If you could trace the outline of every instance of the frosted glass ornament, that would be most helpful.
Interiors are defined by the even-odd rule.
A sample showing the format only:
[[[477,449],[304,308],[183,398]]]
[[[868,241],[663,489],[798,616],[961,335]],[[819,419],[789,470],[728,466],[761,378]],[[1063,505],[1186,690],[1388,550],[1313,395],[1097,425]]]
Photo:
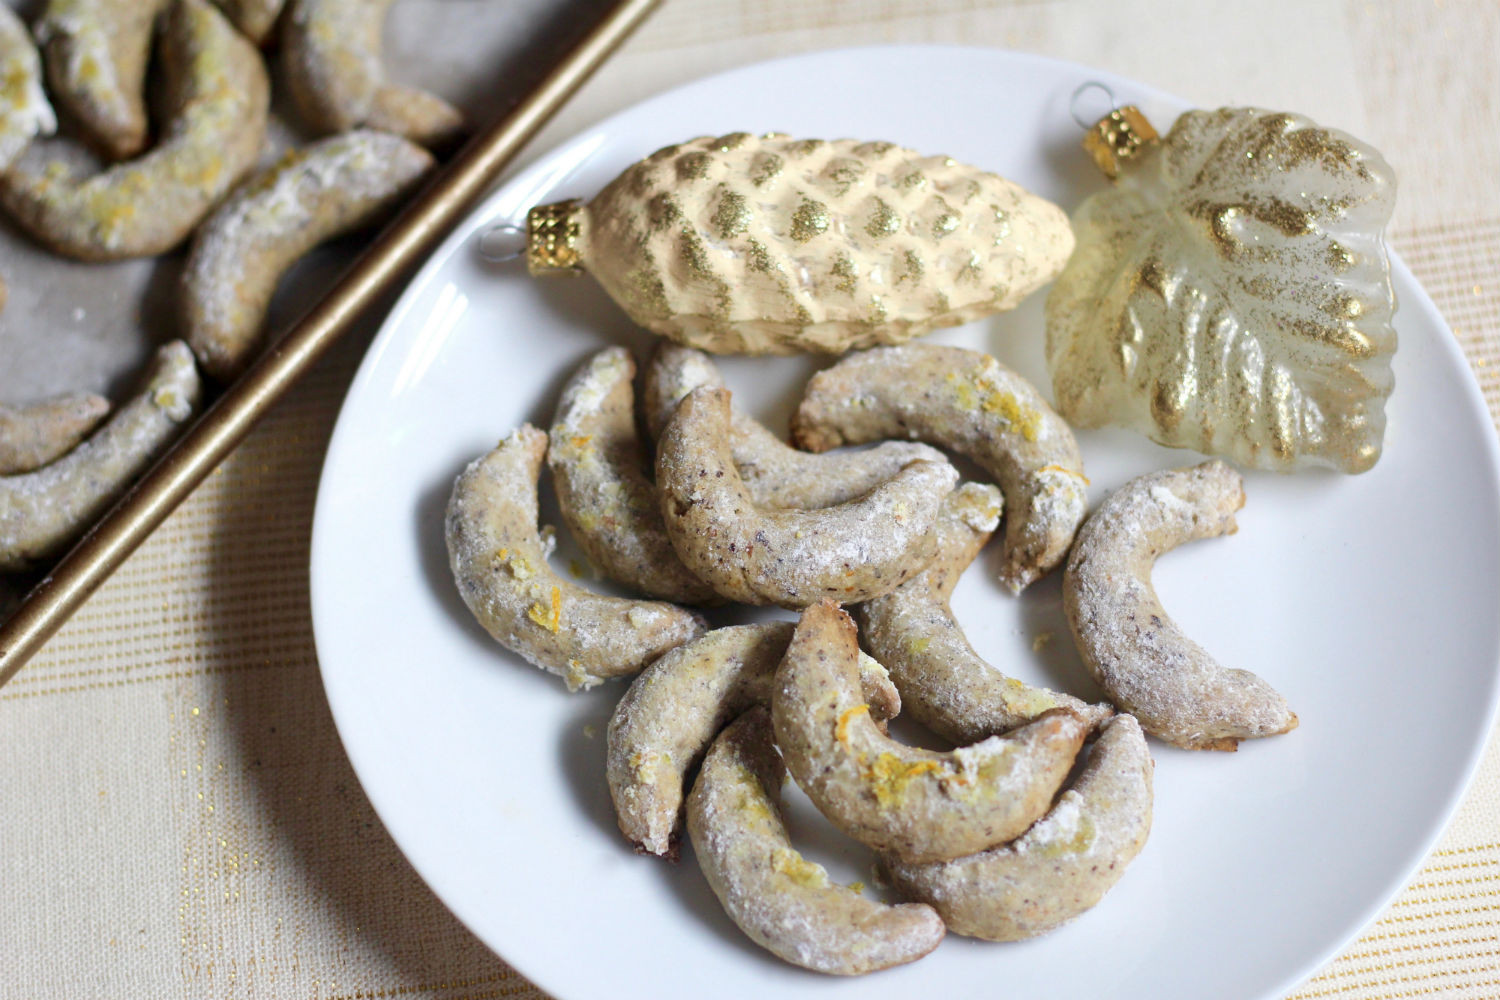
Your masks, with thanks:
[[[1059,411],[1076,427],[1118,425],[1140,430],[1159,443],[1225,457],[1245,466],[1284,471],[1323,465],[1351,473],[1366,471],[1378,460],[1385,426],[1384,403],[1392,388],[1395,302],[1383,232],[1394,205],[1395,175],[1377,151],[1345,133],[1321,127],[1301,115],[1242,108],[1185,112],[1165,137],[1141,136],[1136,109],[1121,109],[1101,123],[1088,146],[1103,167],[1117,170],[1115,185],[1084,200],[1072,218],[1078,246],[1047,298],[1047,355]]]

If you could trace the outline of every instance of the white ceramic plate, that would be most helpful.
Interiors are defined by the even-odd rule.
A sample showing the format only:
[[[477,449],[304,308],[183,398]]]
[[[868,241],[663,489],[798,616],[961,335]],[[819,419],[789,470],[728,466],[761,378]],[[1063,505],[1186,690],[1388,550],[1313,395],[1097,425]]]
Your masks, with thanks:
[[[341,736],[367,793],[396,841],[437,894],[488,945],[543,988],[566,1000],[831,995],[910,998],[915,995],[1274,998],[1313,971],[1381,910],[1433,845],[1474,769],[1496,705],[1500,555],[1496,434],[1452,335],[1406,268],[1395,262],[1400,347],[1384,458],[1365,476],[1249,474],[1239,535],[1191,546],[1165,557],[1155,576],[1166,607],[1223,662],[1254,670],[1286,695],[1302,720],[1299,730],[1222,755],[1155,747],[1157,812],[1149,844],[1105,902],[1072,924],[1036,942],[999,946],[950,937],[935,954],[913,965],[848,983],[785,966],[740,936],[710,894],[689,852],[676,867],[633,854],[616,830],[605,782],[603,732],[620,684],[577,695],[494,644],[470,617],[449,577],[441,520],[454,475],[523,420],[546,426],[562,380],[590,353],[610,343],[647,344],[590,280],[533,282],[519,265],[485,265],[474,250],[477,233],[542,201],[592,194],[631,162],[672,141],[735,130],[890,140],[992,169],[1069,208],[1103,183],[1079,148],[1068,100],[1081,82],[1100,79],[1165,127],[1185,105],[1126,81],[1055,61],[985,49],[902,47],[827,52],[738,70],[667,93],[587,130],[498,191],[436,253],[390,316],[355,380],[330,447],[317,505],[312,564],[313,613],[322,672]],[[1056,575],[1013,600],[976,566],[960,586],[955,608],[980,652],[1021,679],[1092,694],[1065,629]],[[1044,387],[1040,294],[1016,312],[933,338],[989,350]],[[1117,431],[1080,434],[1095,500],[1133,475],[1199,460]],[[723,367],[739,402],[769,421],[783,420],[812,364],[802,359],[727,359]],[[837,837],[797,793],[789,793],[795,836],[842,881],[868,880],[869,854]]]

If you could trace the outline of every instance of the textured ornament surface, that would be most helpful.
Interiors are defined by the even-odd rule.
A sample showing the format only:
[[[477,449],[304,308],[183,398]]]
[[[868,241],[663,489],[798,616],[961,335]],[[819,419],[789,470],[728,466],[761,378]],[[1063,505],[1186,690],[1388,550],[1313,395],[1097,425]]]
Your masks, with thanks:
[[[1247,466],[1285,471],[1317,464],[1360,473],[1380,457],[1396,336],[1392,321],[1395,305],[1382,233],[1396,196],[1394,173],[1378,152],[1344,133],[1319,127],[1303,116],[1249,109],[1186,112],[1167,135],[1124,166],[1115,186],[1088,198],[1073,217],[1079,245],[1047,300],[1047,354],[1059,411],[1076,427],[1121,425],[1140,430],[1159,443],[1226,457]]]
[[[801,140],[739,133],[666,147],[628,169],[591,202],[584,213],[580,242],[587,267],[636,322],[662,335],[714,353],[840,352],[847,349],[900,342],[1012,307],[1059,272],[1074,244],[1066,217],[1059,208],[997,175],[883,142]]]

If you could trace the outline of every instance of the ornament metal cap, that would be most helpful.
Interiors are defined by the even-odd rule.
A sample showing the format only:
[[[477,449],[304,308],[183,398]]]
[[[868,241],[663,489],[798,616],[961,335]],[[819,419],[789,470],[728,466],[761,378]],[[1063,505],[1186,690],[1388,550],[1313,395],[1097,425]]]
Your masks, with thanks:
[[[1132,104],[1113,109],[1096,122],[1085,135],[1082,145],[1105,175],[1112,179],[1119,175],[1121,164],[1137,155],[1141,149],[1158,138],[1158,133],[1137,107]]]
[[[580,246],[585,213],[583,202],[577,199],[532,207],[527,214],[527,234],[526,259],[529,273],[535,276],[548,275],[575,275],[583,273],[584,269]]]

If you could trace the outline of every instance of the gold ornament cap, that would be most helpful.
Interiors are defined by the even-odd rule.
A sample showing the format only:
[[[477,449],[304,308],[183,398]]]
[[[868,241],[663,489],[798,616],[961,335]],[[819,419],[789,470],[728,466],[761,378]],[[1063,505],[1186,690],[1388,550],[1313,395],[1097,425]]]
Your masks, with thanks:
[[[1144,146],[1157,140],[1159,134],[1135,105],[1126,105],[1115,109],[1097,121],[1084,137],[1082,145],[1105,175],[1112,179],[1118,176],[1122,164],[1136,156]]]
[[[584,272],[581,246],[585,207],[583,202],[577,199],[532,207],[527,214],[527,240],[526,255],[528,270],[533,276],[550,275],[576,275]]]

